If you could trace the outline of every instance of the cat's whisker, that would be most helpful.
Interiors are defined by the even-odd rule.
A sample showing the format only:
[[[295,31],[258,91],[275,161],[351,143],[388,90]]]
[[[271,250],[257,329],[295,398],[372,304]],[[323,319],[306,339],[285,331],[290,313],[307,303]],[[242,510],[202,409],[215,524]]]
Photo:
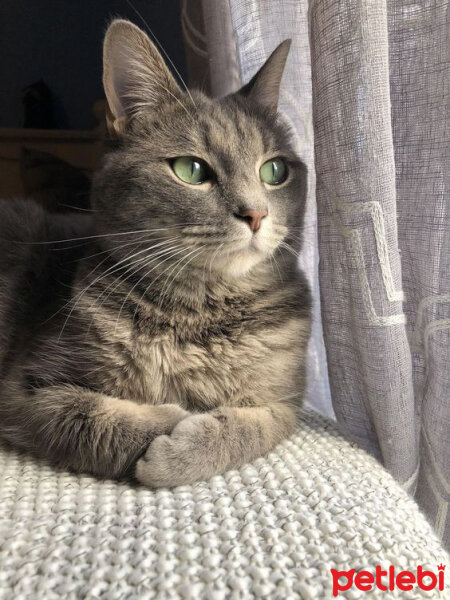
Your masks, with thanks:
[[[159,261],[154,267],[145,273],[131,289],[128,293],[123,302],[116,321],[116,329],[122,311],[125,303],[131,295],[134,290],[144,279],[160,265],[168,261],[181,252],[185,250],[184,246],[179,250],[175,251],[163,260]],[[134,317],[135,318],[137,308],[140,302],[143,298],[149,285],[141,296],[135,310]],[[156,282],[162,274],[164,274],[167,270],[167,269],[161,274],[154,279],[152,283]]]
[[[112,248],[107,248],[101,251],[94,254],[78,257],[69,262],[78,262],[89,259],[102,254],[109,253],[113,251],[117,251],[132,245],[139,246],[137,245],[155,241],[171,239],[166,237],[148,237],[145,239],[142,237],[134,240],[123,244],[113,246]],[[57,252],[80,247],[85,246],[92,243],[88,241],[81,244],[75,244],[71,246],[67,246],[58,248],[51,248],[51,251]]]
[[[131,273],[124,279],[117,276],[100,294],[91,305],[91,308],[95,307],[95,311],[98,311],[112,294],[115,293],[120,285],[126,283],[136,272],[136,268],[133,266],[125,271],[124,275],[129,272]],[[155,256],[148,262],[147,257],[141,258],[136,260],[135,263],[148,265],[154,263],[157,259],[160,264],[171,258],[185,248],[179,245],[168,248],[166,248]],[[157,267],[153,267],[155,268],[148,270],[132,289],[128,292],[124,302],[124,304],[131,293],[137,285]],[[98,306],[95,306],[100,299],[113,284],[116,283],[115,287],[103,298]],[[94,313],[93,315],[86,333],[89,333],[94,317]]]
[[[114,251],[118,251],[122,250],[127,247],[132,246],[137,246],[138,244],[142,244],[162,240],[174,240],[178,238],[165,238],[161,237],[159,238],[149,238],[145,240],[137,240],[120,245],[114,247]],[[106,249],[91,255],[83,256],[75,261],[78,262],[85,260],[91,259],[97,256],[107,253],[111,254],[111,248]]]
[[[272,255],[269,255],[269,258],[272,270],[273,275],[275,275],[275,272],[273,266],[273,262]]]
[[[303,244],[305,240],[304,239],[303,237],[295,235],[291,233],[286,236],[286,239],[292,239],[297,241],[301,244]]]
[[[135,265],[143,264],[147,262],[149,257],[156,256],[166,252],[171,249],[171,247],[167,248],[167,245],[173,244],[176,238],[170,238],[165,241],[146,248],[140,252],[134,253],[133,255],[128,254],[125,261],[119,261],[109,273],[105,272],[102,277],[92,283],[100,283],[106,277],[119,273],[125,268],[124,275],[131,271],[132,273],[136,271]],[[114,279],[113,283],[121,278],[119,276]],[[150,252],[156,248],[160,248],[160,250],[152,252]],[[126,262],[131,261],[127,267]],[[139,255],[140,258],[134,258]],[[144,257],[140,255],[144,253]],[[165,246],[164,249],[160,246]],[[106,289],[108,289],[108,285]],[[103,292],[107,290],[103,290]]]
[[[284,253],[280,251],[283,249],[281,248],[279,244],[275,251],[274,256],[278,253],[278,257],[282,260],[284,268],[286,268],[287,264],[286,261],[286,257]]]
[[[123,275],[130,274],[125,278],[118,276],[101,292],[94,302],[92,306],[103,296],[108,289],[116,283],[116,285],[106,296],[100,305],[101,307],[109,296],[117,290],[121,283],[124,283],[137,273],[136,265],[140,266],[141,265],[147,266],[152,263],[168,254],[173,250],[178,250],[184,247],[181,243],[167,248],[165,248],[148,256],[141,257],[131,263],[130,267],[124,271]]]
[[[279,266],[273,253],[270,256],[271,261],[273,261],[277,269],[281,285],[284,282],[283,279]]]
[[[221,243],[213,254],[212,253],[211,259],[209,265],[209,272],[210,278],[212,275],[212,265],[213,261],[218,253],[223,248],[224,244],[223,242],[222,245]]]
[[[50,248],[51,253],[52,252],[65,252],[68,250],[72,250],[77,248],[81,248],[88,245],[90,243],[88,242],[82,242],[82,243],[70,245],[71,246],[67,246],[56,248]],[[73,259],[76,261],[79,259]]]
[[[155,284],[171,267],[173,265],[169,265],[167,268],[148,284],[144,291],[140,297],[136,305],[136,308],[133,317],[134,320],[136,318],[137,310],[139,306],[139,304],[145,296],[146,296],[151,285]],[[139,283],[153,271],[158,265],[156,265],[156,266],[146,273],[144,277],[140,279],[138,283]],[[174,255],[173,255],[169,258],[173,258]],[[160,261],[163,262],[167,262],[165,261]]]
[[[91,286],[105,278],[109,274],[113,273],[116,271],[120,270],[122,264],[136,256],[144,251],[132,254],[129,254],[121,260],[110,267],[105,271],[101,275],[95,279],[86,287],[75,295],[73,299],[77,298],[84,294]],[[101,265],[111,257],[109,253],[105,258],[92,269],[83,279],[88,279],[97,269]]]
[[[279,244],[280,247],[285,249],[289,252],[296,258],[298,258],[300,254],[300,253],[295,251],[290,245],[283,241],[282,240]]]
[[[206,286],[206,269],[208,261],[208,257],[209,259],[208,253],[205,258],[205,261],[203,269],[203,280]]]
[[[297,392],[292,393],[282,397],[277,398],[276,402],[282,402],[296,398],[301,398],[302,394],[302,393],[297,391]]]
[[[71,303],[77,298],[78,294],[76,294],[72,297],[66,302],[54,313],[44,321],[43,320],[42,325],[48,322],[61,313],[70,306]],[[106,257],[91,270],[85,278],[87,278],[97,270],[102,264],[108,260],[109,256],[108,254]],[[68,286],[71,288],[72,290],[72,286]]]
[[[175,280],[189,263],[194,259],[199,256],[204,249],[203,245],[202,247],[194,249],[193,251],[175,263],[174,269],[172,269],[167,277],[160,294],[159,306],[161,307],[165,297],[173,284]],[[175,274],[172,278],[172,280],[170,280],[172,273],[180,263],[193,254],[194,256],[183,265],[180,265],[180,269]],[[196,255],[194,253],[199,250]]]
[[[92,213],[96,212],[94,209],[86,208],[79,207],[67,204],[62,203],[60,206],[74,210],[82,212],[87,212]]]
[[[73,299],[75,302],[70,311],[64,323],[60,333],[59,338],[60,339],[67,323],[81,298],[93,285],[102,279],[112,271],[116,271],[119,266],[144,252],[148,252],[149,249],[145,249],[131,255],[129,255],[113,265],[104,271],[101,276],[98,277],[87,286],[79,293],[74,296]],[[102,262],[104,262],[109,257],[107,256]]]
[[[42,241],[28,242],[17,240],[8,240],[0,238],[0,241],[10,243],[15,243],[25,245],[50,245],[58,243],[64,243],[73,241],[77,242],[83,240],[91,240],[126,235],[150,233],[164,231],[169,231],[172,229],[177,229],[184,228],[190,225],[198,226],[198,223],[184,223],[182,224],[172,225],[168,227],[163,227],[151,229],[145,229],[122,232],[112,232],[104,234],[100,234],[55,240],[47,241]]]

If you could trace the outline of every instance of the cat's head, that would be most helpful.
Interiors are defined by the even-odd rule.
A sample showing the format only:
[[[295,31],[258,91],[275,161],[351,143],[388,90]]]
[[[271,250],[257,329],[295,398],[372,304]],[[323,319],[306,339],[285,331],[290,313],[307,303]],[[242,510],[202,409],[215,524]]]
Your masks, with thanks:
[[[286,242],[299,250],[299,228],[302,223],[306,190],[306,169],[291,148],[287,129],[276,113],[281,79],[290,44],[288,40],[279,45],[251,81],[236,93],[220,99],[212,99],[197,91],[188,92],[178,85],[157,49],[143,31],[127,21],[117,20],[109,26],[104,43],[104,86],[108,103],[109,129],[115,139],[114,149],[106,155],[103,166],[95,179],[93,197],[99,228],[104,232],[137,232],[160,261],[184,260],[183,265],[203,265],[207,271],[233,277],[243,276],[257,264],[267,260]],[[127,250],[111,242],[111,247],[123,259]]]

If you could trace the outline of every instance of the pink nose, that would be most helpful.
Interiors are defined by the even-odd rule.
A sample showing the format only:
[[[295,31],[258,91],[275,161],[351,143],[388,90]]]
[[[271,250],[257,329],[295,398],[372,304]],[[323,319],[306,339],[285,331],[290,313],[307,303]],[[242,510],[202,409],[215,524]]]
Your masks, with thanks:
[[[258,231],[261,225],[261,220],[268,215],[268,210],[256,210],[246,209],[244,210],[239,210],[239,212],[234,214],[238,218],[245,221],[253,232]]]

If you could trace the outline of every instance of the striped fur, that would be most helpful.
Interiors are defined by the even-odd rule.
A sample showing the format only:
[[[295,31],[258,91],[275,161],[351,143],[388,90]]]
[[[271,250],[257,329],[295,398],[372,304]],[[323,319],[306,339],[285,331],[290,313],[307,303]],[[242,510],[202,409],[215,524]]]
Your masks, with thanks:
[[[0,436],[8,442],[62,466],[107,477],[134,476],[148,486],[173,486],[217,474],[263,454],[293,431],[305,385],[305,357],[310,328],[310,294],[304,277],[297,267],[306,190],[306,170],[291,148],[288,132],[274,109],[285,58],[277,50],[257,76],[259,83],[218,101],[196,91],[189,95],[178,87],[156,49],[140,30],[125,21],[113,22],[105,38],[105,87],[109,104],[109,125],[113,136],[92,187],[92,213],[87,217],[50,216],[32,201],[2,202],[0,226]],[[216,175],[213,181],[196,187],[182,183],[171,171],[170,158],[188,155],[204,158]],[[267,159],[282,155],[288,164],[289,176],[282,185],[270,188],[259,180],[259,166]],[[233,214],[241,207],[270,210],[256,235]],[[260,99],[255,90],[269,90]]]

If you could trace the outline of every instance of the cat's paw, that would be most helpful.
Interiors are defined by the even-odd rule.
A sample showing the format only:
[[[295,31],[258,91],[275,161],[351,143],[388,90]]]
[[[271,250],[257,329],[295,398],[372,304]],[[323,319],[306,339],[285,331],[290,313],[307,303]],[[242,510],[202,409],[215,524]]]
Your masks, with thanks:
[[[177,404],[163,404],[155,407],[152,406],[152,415],[159,435],[167,434],[171,433],[176,426],[182,421],[193,415]],[[160,427],[158,432],[158,426]]]
[[[177,424],[170,435],[160,435],[153,440],[144,456],[137,462],[135,474],[137,479],[142,483],[152,488],[163,487],[171,487],[188,484],[207,476],[211,475],[209,462],[210,454],[210,446],[214,441],[214,434],[220,425],[215,418],[206,414],[192,415]]]

